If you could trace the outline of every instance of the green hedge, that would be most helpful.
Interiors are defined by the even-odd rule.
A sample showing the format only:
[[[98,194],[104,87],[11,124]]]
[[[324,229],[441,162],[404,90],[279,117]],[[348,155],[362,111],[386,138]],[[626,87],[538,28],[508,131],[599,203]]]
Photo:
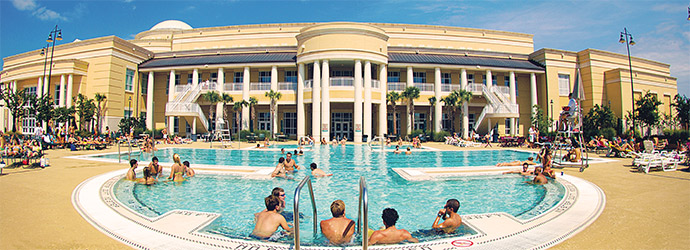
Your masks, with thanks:
[[[690,135],[690,130],[677,130],[665,129],[664,131],[663,129],[664,136],[669,142],[669,144],[677,144],[678,141],[685,142],[689,139]]]

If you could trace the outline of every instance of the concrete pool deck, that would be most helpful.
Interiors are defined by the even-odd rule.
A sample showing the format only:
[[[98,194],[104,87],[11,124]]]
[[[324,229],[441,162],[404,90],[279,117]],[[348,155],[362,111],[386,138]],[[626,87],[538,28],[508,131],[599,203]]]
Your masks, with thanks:
[[[629,158],[616,162],[595,164],[582,173],[575,168],[562,170],[567,174],[587,180],[599,186],[606,194],[606,207],[597,220],[575,236],[553,247],[555,249],[658,249],[682,249],[690,245],[690,215],[686,212],[690,204],[690,172],[684,171],[687,167],[680,167],[681,171],[644,174],[631,171]],[[105,163],[65,158],[69,156],[118,151],[112,148],[105,151],[78,151],[56,150],[48,151],[52,166],[45,169],[4,169],[0,181],[0,191],[2,195],[0,206],[0,249],[126,249],[131,248],[103,234],[81,217],[72,205],[71,199],[72,191],[83,181],[99,174],[128,168],[125,164]],[[424,144],[441,149],[468,150],[437,143]],[[196,143],[185,147],[209,148],[207,143]]]

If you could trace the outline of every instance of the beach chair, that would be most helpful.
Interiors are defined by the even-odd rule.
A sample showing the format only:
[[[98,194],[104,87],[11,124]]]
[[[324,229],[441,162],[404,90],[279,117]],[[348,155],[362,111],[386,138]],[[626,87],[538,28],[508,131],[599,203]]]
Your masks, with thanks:
[[[613,157],[615,156],[623,158],[629,157],[632,155],[630,150],[624,150],[619,147],[620,146],[611,145],[610,147],[610,151],[605,155],[608,157]]]

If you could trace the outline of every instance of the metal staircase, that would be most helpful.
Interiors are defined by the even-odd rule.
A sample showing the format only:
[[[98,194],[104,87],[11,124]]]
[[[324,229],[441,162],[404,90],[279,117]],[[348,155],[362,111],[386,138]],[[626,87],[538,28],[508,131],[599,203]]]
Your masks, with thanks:
[[[492,88],[488,88],[482,84],[469,84],[466,90],[473,92],[480,92],[487,99],[487,103],[475,123],[475,127],[480,127],[485,118],[519,118],[519,106],[510,102],[509,91],[506,86],[492,86]]]

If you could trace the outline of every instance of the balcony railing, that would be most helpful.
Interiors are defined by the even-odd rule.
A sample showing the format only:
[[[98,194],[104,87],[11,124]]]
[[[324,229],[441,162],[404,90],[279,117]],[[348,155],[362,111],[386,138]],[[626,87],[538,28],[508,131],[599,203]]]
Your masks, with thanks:
[[[414,86],[418,88],[421,91],[429,91],[433,92],[434,90],[434,84],[432,83],[414,83]]]
[[[243,89],[243,83],[225,83],[224,86],[224,91],[242,91]]]
[[[407,83],[401,82],[389,82],[387,85],[388,91],[404,91],[406,84]]]
[[[354,86],[354,77],[331,77],[330,80],[330,86],[336,87],[345,86]]]
[[[467,86],[467,90],[474,93],[482,93],[484,85],[482,84],[468,84]]]
[[[213,91],[217,89],[217,82],[212,82],[208,81],[210,82],[204,82],[200,83],[202,87],[202,90],[207,91]]]
[[[253,82],[251,83],[250,84],[250,90],[253,91],[267,91],[271,89],[271,83],[269,82],[262,82],[256,83],[258,82]]]
[[[456,90],[460,90],[461,88],[461,86],[460,85],[446,84],[441,84],[441,91],[444,92],[451,92]]]
[[[279,82],[278,85],[278,90],[291,90],[296,91],[297,89],[297,83],[289,82]]]
[[[503,94],[507,96],[509,96],[509,87],[507,86],[498,86],[494,85],[492,88],[497,92]]]
[[[175,92],[177,93],[186,92],[190,87],[191,89],[192,84],[186,84],[184,85],[176,85],[175,88]]]

